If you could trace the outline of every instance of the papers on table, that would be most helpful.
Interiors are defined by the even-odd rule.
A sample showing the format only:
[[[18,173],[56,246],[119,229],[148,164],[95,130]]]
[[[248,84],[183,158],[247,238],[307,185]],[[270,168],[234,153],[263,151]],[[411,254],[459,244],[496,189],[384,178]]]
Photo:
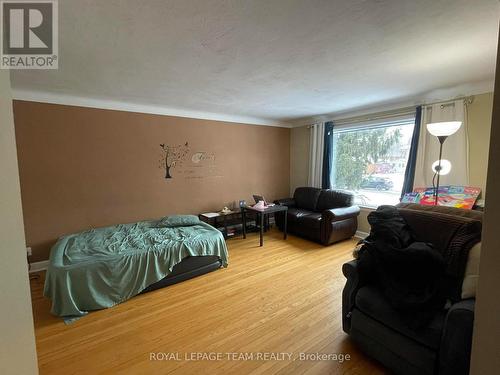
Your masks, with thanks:
[[[203,216],[209,218],[217,217],[221,215],[219,213],[209,212],[207,213],[200,214]]]

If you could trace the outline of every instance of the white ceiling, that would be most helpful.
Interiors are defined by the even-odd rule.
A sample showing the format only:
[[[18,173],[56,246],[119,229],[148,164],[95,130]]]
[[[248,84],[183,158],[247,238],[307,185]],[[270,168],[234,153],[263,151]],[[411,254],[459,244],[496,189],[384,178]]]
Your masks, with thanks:
[[[109,103],[126,103],[131,109],[154,108],[167,113],[263,123],[272,123],[384,104],[422,96],[429,92],[477,82],[493,82],[500,3],[496,0],[166,0],[59,0],[59,69],[55,71],[12,71],[12,84],[17,98],[70,103]]]

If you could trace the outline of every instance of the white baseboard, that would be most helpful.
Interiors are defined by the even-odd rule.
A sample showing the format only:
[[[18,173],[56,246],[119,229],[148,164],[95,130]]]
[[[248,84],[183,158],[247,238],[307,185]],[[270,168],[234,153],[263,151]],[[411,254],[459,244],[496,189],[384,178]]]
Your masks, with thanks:
[[[30,266],[29,273],[32,273],[47,270],[49,263],[48,259],[44,261],[30,263]]]
[[[369,234],[369,233],[357,230],[354,236],[355,237],[361,239],[362,239],[366,238]]]

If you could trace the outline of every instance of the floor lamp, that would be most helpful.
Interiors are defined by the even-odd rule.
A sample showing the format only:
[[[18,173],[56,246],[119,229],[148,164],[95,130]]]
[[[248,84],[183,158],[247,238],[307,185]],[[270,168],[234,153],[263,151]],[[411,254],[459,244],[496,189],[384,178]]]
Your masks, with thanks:
[[[442,159],[443,144],[447,138],[458,131],[462,123],[461,121],[452,121],[448,122],[441,122],[431,123],[427,124],[427,129],[431,135],[436,136],[440,144],[439,159],[431,165],[434,172],[433,183],[434,186],[434,181],[437,175],[437,182],[434,188],[435,201],[435,205],[438,206],[438,196],[439,190],[440,176],[448,174],[451,170],[451,162],[445,159]]]

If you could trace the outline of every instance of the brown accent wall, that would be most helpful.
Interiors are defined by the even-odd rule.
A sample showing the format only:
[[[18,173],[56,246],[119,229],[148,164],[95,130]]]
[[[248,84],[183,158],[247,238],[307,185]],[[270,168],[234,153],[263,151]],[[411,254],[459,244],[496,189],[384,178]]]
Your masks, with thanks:
[[[51,248],[59,236],[91,228],[152,218],[179,213],[197,214],[201,212],[220,210],[223,206],[241,199],[251,200],[253,193],[262,193],[269,199],[289,196],[290,130],[285,128],[229,123],[214,121],[39,103],[14,101],[14,115],[27,246],[32,246],[33,253],[32,262],[47,259]],[[183,144],[188,141],[190,151],[184,166],[172,171],[173,179],[165,180],[165,171],[159,167],[161,156],[160,144]],[[194,171],[199,178],[189,178],[187,170],[192,152],[204,152],[215,154],[215,169]]]

